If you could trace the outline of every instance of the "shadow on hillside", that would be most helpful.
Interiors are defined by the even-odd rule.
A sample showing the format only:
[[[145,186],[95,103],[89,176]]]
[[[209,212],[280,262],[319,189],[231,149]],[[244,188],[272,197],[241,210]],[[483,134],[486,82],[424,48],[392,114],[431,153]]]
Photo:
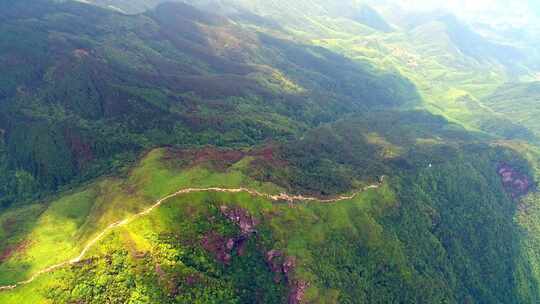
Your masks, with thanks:
[[[260,32],[255,35],[232,25],[228,19],[202,12],[185,4],[171,3],[158,5],[155,11],[149,13],[161,26],[160,31],[164,38],[172,42],[177,49],[205,62],[214,68],[215,72],[228,74],[224,77],[204,80],[205,76],[187,79],[178,78],[176,82],[182,90],[189,90],[190,86],[199,94],[210,94],[199,87],[215,87],[215,82],[226,82],[225,87],[233,89],[243,82],[246,86],[246,91],[254,91],[260,95],[266,90],[261,87],[258,92],[253,88],[258,84],[249,77],[239,78],[254,72],[262,72],[255,65],[267,65],[281,72],[302,87],[309,89],[307,95],[318,97],[333,94],[341,98],[363,106],[376,107],[398,106],[411,101],[420,101],[420,96],[413,83],[402,76],[394,73],[379,71],[368,63],[359,63],[324,48],[299,43],[274,37],[269,34]],[[272,21],[252,14],[242,19],[243,14],[235,16],[240,20],[262,26],[269,24],[276,26]],[[226,54],[232,58],[221,56],[218,52]],[[226,81],[225,77],[230,77],[231,81]],[[230,45],[236,43],[236,49]],[[239,53],[249,54],[243,57]],[[214,41],[210,43],[210,35]],[[215,46],[216,42],[223,44]],[[238,76],[228,76],[233,74]]]

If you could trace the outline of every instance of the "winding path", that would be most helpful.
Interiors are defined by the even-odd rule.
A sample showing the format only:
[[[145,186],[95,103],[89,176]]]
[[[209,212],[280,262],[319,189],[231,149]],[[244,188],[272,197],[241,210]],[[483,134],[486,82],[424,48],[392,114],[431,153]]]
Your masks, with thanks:
[[[322,199],[314,197],[308,197],[300,195],[293,195],[282,193],[275,195],[264,193],[246,188],[221,188],[217,187],[201,188],[188,188],[182,189],[172,194],[166,196],[158,200],[151,206],[146,209],[123,220],[115,222],[106,227],[103,231],[90,241],[86,245],[78,256],[72,259],[50,266],[35,273],[29,279],[10,285],[0,286],[0,291],[11,290],[19,286],[29,284],[42,275],[53,271],[62,267],[80,262],[89,250],[109,232],[114,229],[126,225],[139,218],[147,215],[155,209],[162,205],[166,201],[174,197],[185,194],[200,192],[245,193],[255,196],[264,197],[272,201],[305,202],[334,203],[351,199],[363,192],[370,189],[378,189],[382,184],[382,178],[380,183],[374,184],[366,186],[360,190],[348,196],[341,196],[331,199]]]

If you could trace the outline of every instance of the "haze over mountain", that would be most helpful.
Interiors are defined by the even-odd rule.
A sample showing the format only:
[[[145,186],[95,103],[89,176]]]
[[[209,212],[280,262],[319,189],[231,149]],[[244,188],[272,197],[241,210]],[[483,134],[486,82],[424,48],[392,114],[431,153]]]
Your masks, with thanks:
[[[540,89],[540,15],[536,1],[507,1],[207,0],[174,1],[148,0],[22,0],[0,2],[0,242],[0,303],[540,303],[540,196],[536,188],[540,173]]]

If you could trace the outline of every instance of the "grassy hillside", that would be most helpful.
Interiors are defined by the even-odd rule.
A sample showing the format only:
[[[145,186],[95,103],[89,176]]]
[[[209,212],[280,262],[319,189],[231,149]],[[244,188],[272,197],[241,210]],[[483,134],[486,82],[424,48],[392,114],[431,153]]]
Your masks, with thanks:
[[[520,125],[524,126],[537,136],[540,134],[540,125],[538,122],[537,116],[540,112],[540,82],[532,82],[530,83],[511,83],[503,85],[492,94],[483,99],[482,102],[496,112]]]

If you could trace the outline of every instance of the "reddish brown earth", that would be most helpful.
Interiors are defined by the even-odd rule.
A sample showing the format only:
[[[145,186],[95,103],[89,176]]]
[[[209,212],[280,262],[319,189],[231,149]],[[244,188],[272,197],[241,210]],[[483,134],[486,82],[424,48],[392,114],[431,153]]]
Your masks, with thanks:
[[[288,165],[287,164],[287,162],[279,157],[279,153],[278,152],[275,144],[270,143],[267,145],[259,149],[251,151],[248,155],[256,157],[256,161],[263,161],[271,165],[271,166],[275,166],[279,167]]]
[[[9,246],[6,248],[4,250],[0,255],[0,263],[1,263],[7,260],[17,253],[23,252],[23,251],[27,249],[30,244],[30,241],[26,240],[17,244]]]
[[[77,163],[77,167],[81,168],[94,159],[94,155],[90,143],[84,141],[80,135],[73,132],[69,129],[65,129],[65,136],[69,143],[71,151]]]
[[[510,165],[506,163],[501,163],[498,167],[497,171],[506,190],[513,198],[518,198],[525,195],[532,190],[534,184],[531,178],[524,174],[523,174],[516,169]]]
[[[164,159],[172,162],[180,160],[188,164],[186,167],[193,167],[201,164],[210,163],[214,165],[218,169],[223,169],[239,161],[245,156],[245,152],[238,150],[223,150],[212,147],[208,147],[201,149],[195,149],[175,150],[169,149]]]
[[[216,260],[226,265],[230,264],[232,257],[232,252],[234,248],[235,244],[234,239],[225,237],[215,232],[212,231],[205,234],[201,242],[202,247],[209,252],[212,253]]]
[[[200,163],[210,161],[215,161],[227,163],[234,163],[240,160],[244,157],[244,152],[237,150],[221,150],[214,148],[206,148],[197,151],[193,156],[195,158],[193,159],[195,163]]]
[[[250,156],[254,158],[254,163],[263,162],[271,165],[282,166],[287,164],[277,156],[276,148],[271,143],[265,146],[260,148],[247,151],[240,150],[220,149],[213,147],[207,147],[200,149],[189,149],[179,150],[169,149],[164,160],[175,161],[181,160],[188,164],[187,167],[193,167],[202,164],[210,163],[216,167],[215,169],[225,169],[231,165],[239,161],[246,156]]]

